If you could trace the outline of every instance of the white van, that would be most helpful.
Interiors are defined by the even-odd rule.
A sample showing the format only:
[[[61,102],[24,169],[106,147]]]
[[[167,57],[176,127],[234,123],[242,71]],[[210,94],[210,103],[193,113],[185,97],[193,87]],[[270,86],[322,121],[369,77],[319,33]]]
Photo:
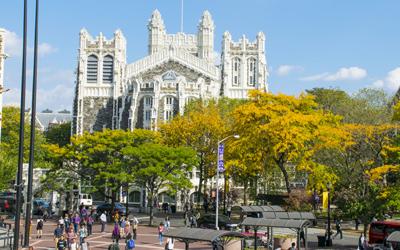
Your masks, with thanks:
[[[89,194],[80,194],[79,197],[78,203],[79,205],[83,204],[85,206],[92,206],[93,201],[92,200],[92,196]]]

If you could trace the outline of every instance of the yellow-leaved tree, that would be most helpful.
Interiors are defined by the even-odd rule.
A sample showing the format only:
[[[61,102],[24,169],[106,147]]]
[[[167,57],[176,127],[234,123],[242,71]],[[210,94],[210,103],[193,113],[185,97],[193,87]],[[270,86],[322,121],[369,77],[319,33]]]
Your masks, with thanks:
[[[276,95],[257,91],[250,92],[250,101],[237,107],[232,114],[234,123],[232,129],[241,136],[239,140],[233,144],[231,150],[246,153],[246,158],[240,158],[246,160],[242,164],[248,165],[249,161],[258,166],[268,167],[272,164],[278,167],[282,173],[284,179],[287,192],[291,193],[289,168],[294,167],[298,170],[307,171],[311,176],[321,174],[321,165],[316,165],[313,159],[314,153],[323,147],[337,145],[330,140],[337,140],[338,135],[330,135],[337,132],[334,128],[338,125],[340,118],[331,114],[318,109],[311,95],[302,94],[298,97],[281,94]],[[249,171],[258,171],[259,167],[255,167]],[[313,179],[316,180],[321,180],[320,176]],[[328,175],[328,177],[333,179],[336,177]]]

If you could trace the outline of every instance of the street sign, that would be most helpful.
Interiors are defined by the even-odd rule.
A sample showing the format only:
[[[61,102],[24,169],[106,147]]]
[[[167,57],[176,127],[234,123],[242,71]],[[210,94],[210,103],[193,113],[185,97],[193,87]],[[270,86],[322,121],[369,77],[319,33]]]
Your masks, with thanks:
[[[220,172],[224,172],[225,168],[224,170],[224,162],[223,158],[224,152],[224,144],[220,143],[222,144],[219,144],[218,149],[218,171]]]

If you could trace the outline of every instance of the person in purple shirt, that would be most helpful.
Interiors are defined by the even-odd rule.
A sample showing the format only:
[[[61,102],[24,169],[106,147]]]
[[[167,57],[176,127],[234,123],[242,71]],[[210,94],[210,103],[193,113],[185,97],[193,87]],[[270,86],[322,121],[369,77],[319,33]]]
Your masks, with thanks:
[[[74,217],[73,216],[72,220],[74,227],[74,232],[77,233],[78,231],[78,227],[80,223],[81,220],[78,214],[76,213]]]

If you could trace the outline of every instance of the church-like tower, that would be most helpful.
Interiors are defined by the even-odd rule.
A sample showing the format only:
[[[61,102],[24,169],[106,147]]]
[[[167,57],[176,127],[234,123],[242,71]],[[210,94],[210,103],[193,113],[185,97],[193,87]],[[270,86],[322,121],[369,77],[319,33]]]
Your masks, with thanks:
[[[117,30],[112,39],[108,40],[101,34],[94,39],[90,35],[84,28],[80,33],[80,43],[76,84],[76,91],[73,110],[74,115],[73,132],[77,134],[81,134],[85,131],[91,131],[100,130],[104,128],[110,128],[114,129],[119,127],[118,118],[119,105],[118,98],[122,95],[124,78],[126,63],[126,41],[121,31]]]
[[[226,31],[223,36],[221,61],[222,67],[222,95],[231,98],[247,98],[249,90],[256,89],[264,91],[268,91],[267,86],[267,81],[268,75],[267,68],[267,64],[265,56],[265,35],[261,32],[258,33],[254,42],[250,42],[244,34],[238,43],[233,41],[230,33]]]
[[[159,52],[164,48],[165,38],[166,32],[164,23],[160,13],[157,9],[152,14],[147,27],[148,27],[149,35],[148,54],[153,54]]]
[[[205,59],[210,63],[214,63],[214,32],[215,26],[210,13],[207,11],[205,11],[202,16],[199,23],[198,28],[198,36],[197,34],[198,42],[198,55],[200,58]]]

